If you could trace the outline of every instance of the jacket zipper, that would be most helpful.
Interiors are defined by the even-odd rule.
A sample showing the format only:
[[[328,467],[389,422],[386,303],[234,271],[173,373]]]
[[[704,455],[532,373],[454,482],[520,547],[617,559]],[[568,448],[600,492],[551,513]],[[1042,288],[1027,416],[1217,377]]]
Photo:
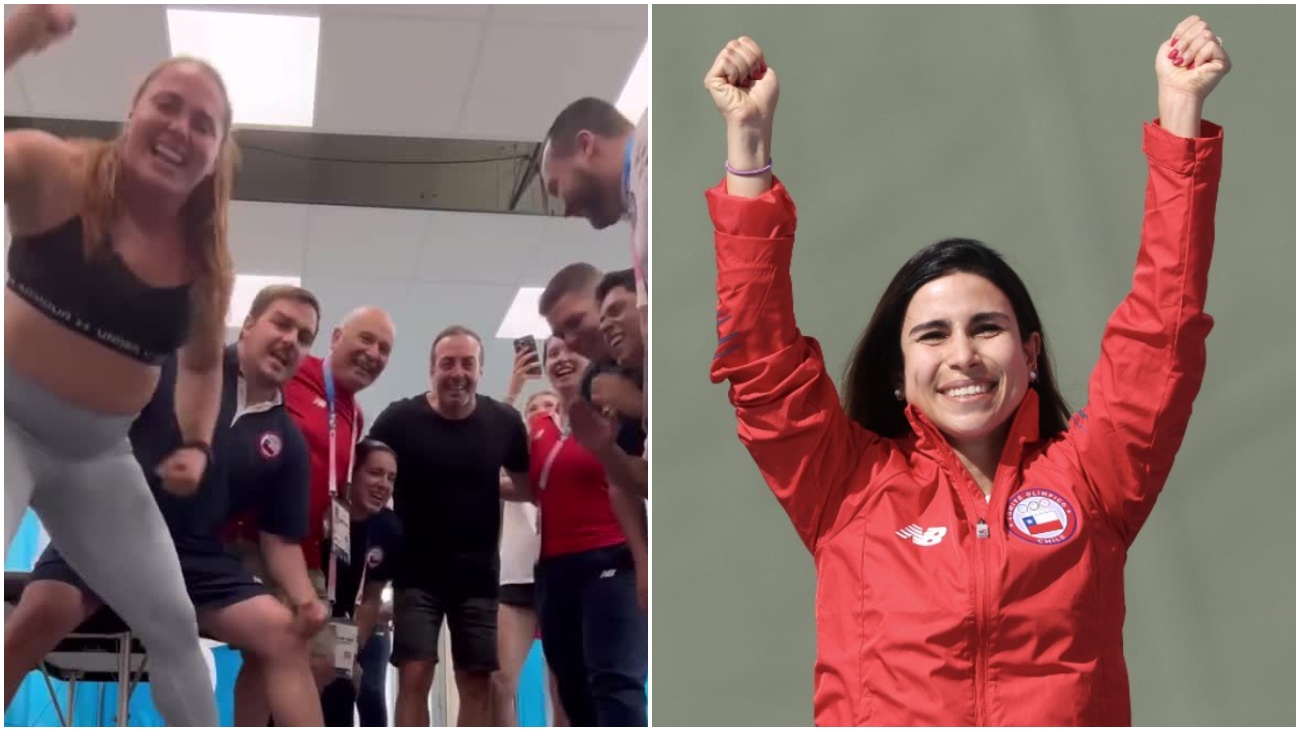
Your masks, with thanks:
[[[987,658],[988,612],[987,601],[990,592],[988,588],[987,545],[992,531],[985,518],[989,511],[987,505],[980,507],[972,494],[973,480],[953,455],[947,463],[949,475],[966,508],[969,516],[976,518],[975,527],[976,542],[974,563],[975,583],[975,608],[976,634],[974,652],[975,674],[975,707],[976,713],[975,726],[988,726],[987,697],[987,679],[988,665]]]
[[[975,604],[976,636],[974,652],[975,664],[975,704],[976,716],[975,725],[980,727],[989,725],[987,692],[988,678],[988,628],[989,616],[988,599],[990,594],[988,575],[988,540],[991,536],[991,528],[986,520],[990,505],[979,506],[973,496],[973,480],[953,455],[949,461],[950,474],[971,516],[976,517],[975,532],[976,540],[974,565],[976,581]]]
[[[945,467],[970,516],[976,518],[975,527],[976,544],[975,551],[975,566],[976,588],[975,595],[976,641],[974,650],[975,666],[975,726],[989,726],[988,697],[988,644],[990,607],[989,602],[991,591],[989,587],[988,544],[991,537],[991,527],[985,519],[990,512],[991,501],[979,506],[973,495],[977,490],[983,498],[983,493],[975,484],[973,479],[951,449],[944,451],[941,446],[941,462]],[[923,429],[935,444],[944,445],[944,441],[937,429],[924,422]],[[1006,478],[1000,465],[994,478],[993,492],[997,493],[997,485]]]
[[[976,671],[976,726],[988,726],[987,697],[988,671],[988,613],[987,602],[989,593],[988,584],[987,540],[990,535],[990,529],[984,518],[980,517],[976,527],[977,580],[976,603],[977,644],[975,649]]]

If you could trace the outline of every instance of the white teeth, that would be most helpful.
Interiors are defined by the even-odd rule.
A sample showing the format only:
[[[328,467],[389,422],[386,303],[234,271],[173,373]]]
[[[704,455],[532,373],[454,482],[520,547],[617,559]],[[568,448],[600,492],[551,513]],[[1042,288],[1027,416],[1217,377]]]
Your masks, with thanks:
[[[967,386],[947,391],[947,395],[954,397],[964,397],[977,395],[990,392],[994,385],[985,383]]]
[[[184,157],[177,151],[160,144],[154,147],[154,151],[158,156],[175,165],[179,166],[184,163]]]

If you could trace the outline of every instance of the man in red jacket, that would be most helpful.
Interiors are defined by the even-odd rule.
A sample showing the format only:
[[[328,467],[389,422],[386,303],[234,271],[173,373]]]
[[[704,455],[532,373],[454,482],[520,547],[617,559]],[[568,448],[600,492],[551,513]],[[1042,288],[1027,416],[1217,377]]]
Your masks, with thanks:
[[[309,536],[302,542],[304,558],[320,599],[327,602],[328,566],[322,564],[322,543],[327,540],[327,523],[329,515],[329,468],[330,438],[326,371],[332,375],[335,406],[335,451],[337,488],[342,496],[344,484],[350,479],[355,445],[364,434],[364,420],[356,395],[373,383],[385,369],[393,347],[395,328],[387,313],[376,307],[362,307],[349,314],[332,333],[328,358],[306,357],[294,378],[285,387],[285,406],[307,442],[310,458]],[[266,725],[265,699],[261,696],[260,665],[246,660],[240,671],[235,690],[237,725]],[[322,688],[333,675],[333,636],[328,626],[312,640],[313,669]],[[255,574],[264,577],[256,544],[247,539],[257,528],[246,517],[237,524],[235,550],[242,554]]]

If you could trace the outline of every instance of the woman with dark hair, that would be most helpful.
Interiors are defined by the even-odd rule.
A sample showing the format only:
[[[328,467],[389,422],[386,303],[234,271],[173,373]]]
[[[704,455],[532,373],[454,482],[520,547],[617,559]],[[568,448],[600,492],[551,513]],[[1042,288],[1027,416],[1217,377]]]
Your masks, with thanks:
[[[930,245],[905,264],[887,288],[850,362],[840,403],[816,341],[801,334],[795,325],[789,273],[797,212],[787,191],[772,175],[770,144],[779,83],[758,45],[748,37],[732,41],[719,55],[704,81],[728,126],[727,179],[706,195],[716,232],[719,346],[711,372],[714,382],[729,381],[743,441],[816,561],[818,644],[813,710],[818,725],[1128,725],[1131,711],[1122,640],[1125,556],[1169,474],[1205,370],[1205,340],[1213,321],[1203,312],[1221,160],[1222,129],[1201,119],[1203,101],[1231,67],[1220,41],[1195,15],[1179,24],[1156,56],[1160,117],[1142,130],[1149,171],[1145,217],[1133,288],[1108,323],[1084,408],[1072,418],[1054,382],[1041,322],[1024,285],[997,253],[979,242],[956,238]]]
[[[175,402],[182,441],[156,469],[165,490],[191,495],[209,464],[223,378],[224,321],[233,285],[226,221],[236,158],[229,99],[219,73],[202,61],[174,57],[155,67],[136,92],[125,127],[116,140],[69,142],[33,129],[5,132],[5,197],[11,235],[5,296],[5,552],[29,503],[72,569],[137,633],[148,650],[153,697],[168,724],[213,726],[218,720],[194,610],[187,595],[173,541],[128,440],[128,429],[155,392],[164,359],[178,352]],[[71,33],[74,21],[67,6],[26,6],[15,11],[5,22],[5,67]]]
[[[401,540],[401,525],[390,506],[398,467],[395,451],[382,441],[367,437],[356,445],[353,473],[348,488],[350,515],[350,562],[336,562],[336,600],[333,605],[333,618],[353,621],[356,627],[357,646],[351,679],[338,677],[321,691],[325,726],[354,726],[354,710],[363,727],[387,726],[387,707],[384,689],[384,668],[390,649],[387,639],[376,634],[383,602],[382,593],[390,582]],[[329,566],[332,542],[322,544],[322,566]],[[377,653],[384,657],[375,663]]]

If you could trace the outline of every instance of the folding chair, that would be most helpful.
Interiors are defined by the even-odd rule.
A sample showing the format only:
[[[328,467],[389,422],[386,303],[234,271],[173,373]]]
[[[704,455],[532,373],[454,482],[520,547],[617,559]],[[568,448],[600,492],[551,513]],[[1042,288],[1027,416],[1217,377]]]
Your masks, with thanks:
[[[118,686],[117,699],[117,726],[128,726],[128,706],[131,695],[138,683],[148,681],[145,650],[128,626],[106,605],[93,615],[46,656],[40,668],[55,711],[63,727],[72,725],[78,683],[86,682],[99,683],[116,682]],[[5,572],[5,609],[6,621],[31,579],[28,572]],[[67,683],[67,716],[60,711],[57,695],[50,680],[51,676]],[[98,715],[98,725],[103,725],[104,717],[103,698],[102,694]]]

